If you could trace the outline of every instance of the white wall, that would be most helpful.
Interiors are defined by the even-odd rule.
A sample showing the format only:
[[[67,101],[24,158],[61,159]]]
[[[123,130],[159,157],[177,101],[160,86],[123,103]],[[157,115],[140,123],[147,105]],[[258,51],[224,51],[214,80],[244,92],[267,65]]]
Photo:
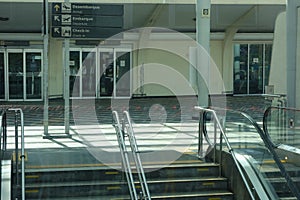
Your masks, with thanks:
[[[275,25],[274,35],[273,46],[271,63],[270,76],[269,84],[274,86],[274,93],[277,94],[286,94],[287,81],[286,78],[286,68],[287,70],[286,63],[286,13],[284,12],[280,14],[279,14],[276,20]]]
[[[143,77],[145,86],[144,87],[144,91],[147,96],[161,96],[184,95],[193,95],[197,93],[197,90],[189,83],[190,79],[190,57],[189,52],[190,48],[196,44],[194,40],[183,40],[179,41],[170,39],[171,40],[151,40],[151,48],[133,52],[133,61],[132,75],[133,75],[132,83],[135,95],[139,93],[139,87],[141,83],[141,72],[139,67],[144,63],[144,73]],[[63,94],[64,80],[63,71],[63,47],[62,40],[59,40],[51,38],[49,44],[49,96],[62,96]],[[223,87],[223,80],[221,80],[222,68],[222,40],[213,40],[210,47],[211,51],[211,65],[212,65],[210,73],[210,94],[220,94],[225,90]],[[134,47],[137,45],[136,41],[131,41]]]
[[[138,60],[135,60],[135,67],[144,64],[144,91],[147,96],[159,96],[182,95],[192,95],[198,93],[190,83],[190,67],[194,62],[190,60],[190,48],[195,46],[196,42],[192,40],[183,40],[179,41],[173,40],[167,40],[161,41],[152,39],[151,44],[152,49],[143,50],[139,53]],[[224,91],[223,84],[223,80],[221,80],[222,68],[222,41],[216,41],[211,41],[211,64],[209,88],[211,94],[220,94]],[[133,84],[137,87],[140,83],[140,72],[136,69],[134,72],[134,77]],[[171,91],[175,85],[177,94]],[[153,82],[157,80],[157,85]],[[154,84],[147,84],[145,83],[152,83]],[[171,84],[169,85],[163,85],[165,84]]]

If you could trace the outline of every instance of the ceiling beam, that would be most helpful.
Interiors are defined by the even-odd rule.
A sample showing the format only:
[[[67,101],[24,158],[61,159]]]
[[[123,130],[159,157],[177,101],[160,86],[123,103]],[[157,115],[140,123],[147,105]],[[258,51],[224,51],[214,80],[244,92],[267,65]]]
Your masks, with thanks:
[[[211,0],[211,4],[222,5],[286,5],[286,0]],[[196,0],[114,0],[113,2],[115,3],[122,4],[141,3],[148,4],[196,4]],[[110,3],[111,5],[112,0],[70,0],[71,3]],[[0,0],[0,2],[10,2],[8,3],[17,2],[43,2],[43,0]],[[52,2],[64,2],[64,0],[49,0],[50,4]]]

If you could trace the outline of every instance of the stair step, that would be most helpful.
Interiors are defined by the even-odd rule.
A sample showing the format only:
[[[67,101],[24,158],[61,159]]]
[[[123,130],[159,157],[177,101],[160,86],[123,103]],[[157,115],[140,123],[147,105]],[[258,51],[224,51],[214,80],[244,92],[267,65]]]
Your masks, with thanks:
[[[164,199],[194,199],[201,200],[208,199],[229,200],[233,200],[234,196],[233,193],[226,191],[206,191],[204,192],[185,193],[173,193],[157,195],[153,195],[152,194],[151,199],[163,200]]]

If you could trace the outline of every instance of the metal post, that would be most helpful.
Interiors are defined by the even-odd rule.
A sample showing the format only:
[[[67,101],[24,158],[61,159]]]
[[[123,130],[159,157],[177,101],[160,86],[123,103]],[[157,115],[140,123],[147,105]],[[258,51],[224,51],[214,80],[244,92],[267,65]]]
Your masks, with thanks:
[[[70,117],[69,118],[70,112],[70,101],[69,103],[70,97],[70,67],[69,69],[70,63],[70,51],[69,53],[70,45],[70,40],[69,38],[65,38],[64,43],[65,47],[64,56],[64,66],[65,72],[64,83],[65,83],[64,87],[64,91],[65,109],[64,117],[65,131],[66,135],[70,136],[69,135],[69,131],[70,129],[69,125]],[[64,0],[65,3],[69,3],[69,0]],[[80,61],[81,63],[81,60]]]
[[[70,57],[69,51],[70,45],[70,41],[69,39],[65,39],[64,42],[64,48],[65,46],[64,55],[64,67],[65,71],[64,84],[65,82],[64,89],[64,93],[65,111],[64,116],[65,132],[68,136],[69,134],[69,130],[70,130],[69,126],[70,116],[69,118],[70,112],[70,101],[69,103],[70,97],[70,89],[69,91],[70,85],[69,79],[70,75],[69,63]]]
[[[199,138],[198,143],[198,157],[202,158],[203,157],[202,153],[203,155],[203,129],[204,125],[203,116],[204,114],[201,110],[199,113],[199,121],[198,138]]]
[[[20,172],[22,172],[21,176],[22,180],[22,200],[25,200],[25,143],[24,126],[24,115],[22,110],[20,108],[19,110],[21,118],[21,167],[22,171]]]
[[[208,92],[209,87],[210,77],[210,25],[210,20],[211,0],[197,0],[196,11],[196,39],[198,43],[197,54],[197,67],[198,71],[197,76],[198,98],[198,102],[199,106],[207,107],[209,103],[208,98],[209,90]],[[203,47],[206,52],[203,52],[203,49],[200,47]]]
[[[44,25],[43,44],[44,45],[43,52],[43,90],[44,108],[43,119],[44,131],[44,135],[48,135],[48,127],[49,123],[48,116],[48,109],[49,105],[48,96],[48,49],[49,43],[48,45],[49,40],[49,36],[48,31],[49,33],[48,26],[48,0],[45,0],[43,1],[44,5]]]
[[[3,116],[3,125],[2,123],[3,127],[3,151],[6,151],[7,147],[7,116],[6,111]]]
[[[17,188],[18,190],[19,182],[19,174],[18,176],[19,171],[18,160],[19,159],[18,152],[18,113],[16,109],[15,112],[15,166],[16,178],[16,182]]]

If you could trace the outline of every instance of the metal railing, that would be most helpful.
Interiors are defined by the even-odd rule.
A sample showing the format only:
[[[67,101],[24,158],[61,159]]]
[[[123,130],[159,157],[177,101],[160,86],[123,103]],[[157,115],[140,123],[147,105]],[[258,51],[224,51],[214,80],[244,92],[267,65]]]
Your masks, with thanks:
[[[146,178],[142,163],[140,156],[140,154],[133,129],[130,116],[128,112],[129,111],[124,111],[123,114],[123,118],[121,124],[120,122],[117,111],[113,111],[113,118],[115,126],[116,131],[118,136],[118,140],[122,157],[125,166],[130,172],[128,173],[129,179],[127,179],[130,193],[133,197],[135,199],[151,200],[151,197]],[[130,175],[131,172],[130,168],[131,168],[128,158],[128,153],[126,149],[125,138],[127,137],[129,142],[132,154],[137,172],[139,180],[140,185],[142,190],[140,194],[137,194],[137,193],[134,186],[133,179],[132,175]]]
[[[213,147],[212,146],[216,144],[217,133],[217,129],[215,128],[219,128],[220,132],[220,163],[222,163],[221,158],[222,160],[221,152],[222,154],[222,140],[224,139],[228,149],[232,156],[234,162],[239,172],[249,194],[251,198],[251,199],[255,199],[254,195],[252,194],[252,190],[247,181],[236,157],[231,146],[223,128],[223,127],[220,122],[215,111],[211,109],[195,106],[195,110],[199,112],[200,116],[199,127],[199,135],[198,150],[198,154],[203,151],[203,136],[201,135],[204,135],[206,140],[210,146],[211,149]],[[204,130],[204,118],[206,113],[209,113],[213,115],[214,121],[214,138],[215,142],[213,144],[210,140]],[[214,160],[216,156],[216,148],[214,148]],[[202,156],[204,155],[200,155],[198,156]]]
[[[12,111],[15,113],[14,126],[15,124],[15,151],[16,177],[16,181],[17,187],[19,184],[19,170],[18,166],[19,158],[21,159],[21,200],[25,200],[25,149],[24,128],[24,115],[22,110],[18,108],[9,108],[11,109],[3,110],[0,117],[0,131],[2,139],[1,152],[1,160],[2,162],[4,152],[7,151],[7,112]],[[21,126],[21,154],[19,157],[19,142],[18,144],[19,138],[18,132],[19,126],[19,121]],[[20,121],[19,120],[19,113],[20,115]],[[2,170],[2,166],[1,164],[1,168]],[[2,184],[1,187],[2,189]]]
[[[236,157],[234,150],[231,145],[228,138],[224,128],[221,123],[219,119],[215,110],[196,106],[195,109],[200,113],[199,132],[199,141],[198,148],[203,147],[203,134],[209,145],[215,145],[217,136],[217,127],[220,132],[219,140],[220,138],[220,148],[219,146],[220,154],[220,163],[222,163],[222,157],[221,155],[223,147],[222,146],[222,140],[224,140],[230,154],[231,154],[235,164],[248,191],[252,199],[254,199],[254,195],[252,190],[249,185]],[[273,144],[270,139],[253,119],[248,115],[242,112],[236,111],[231,111],[232,112],[238,114],[245,119],[253,126],[263,142],[264,145],[268,150],[271,154],[281,173],[287,182],[287,184],[294,196],[300,199],[300,194],[297,187],[296,187],[291,178],[287,172],[281,161],[274,148],[275,148]],[[214,119],[214,138],[215,142],[213,144],[210,140],[207,135],[205,127],[205,117],[206,113],[210,113]],[[225,113],[227,110],[217,108]],[[202,151],[202,149],[198,149],[198,153]],[[215,151],[213,155],[216,155]],[[213,149],[216,151],[216,148]]]
[[[129,157],[125,142],[125,136],[123,131],[121,125],[118,114],[116,111],[114,111],[112,112],[113,118],[113,125],[116,131],[118,142],[121,154],[122,164],[125,173],[131,199],[138,199],[137,193],[136,191],[133,177],[130,164]]]

